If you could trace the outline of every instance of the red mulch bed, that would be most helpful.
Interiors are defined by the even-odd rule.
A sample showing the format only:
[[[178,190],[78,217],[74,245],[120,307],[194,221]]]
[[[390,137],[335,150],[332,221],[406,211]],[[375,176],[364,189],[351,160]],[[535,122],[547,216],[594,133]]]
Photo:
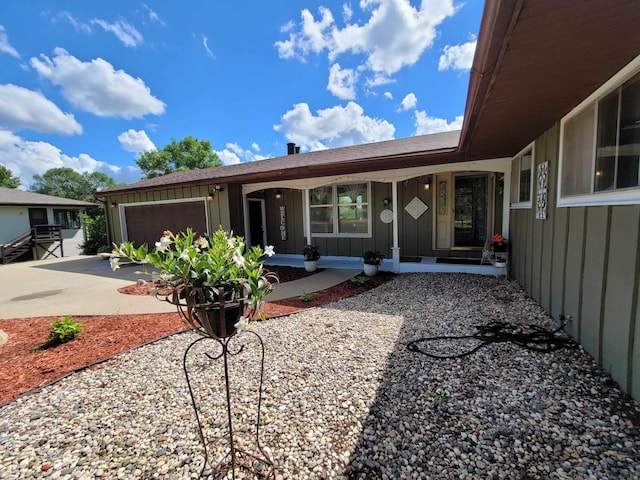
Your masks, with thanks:
[[[0,319],[0,328],[10,336],[8,342],[0,348],[0,405],[12,400],[21,394],[59,379],[72,372],[154,340],[186,329],[186,325],[176,313],[158,314],[95,316],[74,316],[73,320],[85,325],[79,337],[67,343],[44,350],[36,350],[46,342],[51,323],[60,317],[37,317],[25,319]],[[264,312],[267,317],[281,316],[358,294],[392,279],[394,275],[381,271],[377,276],[369,278],[366,286],[360,286],[348,281],[314,294],[313,301],[304,302],[296,297],[265,304]],[[289,281],[309,274],[302,269],[290,269],[286,267],[273,267],[280,277]],[[131,294],[146,294],[150,284],[129,286],[119,290]]]

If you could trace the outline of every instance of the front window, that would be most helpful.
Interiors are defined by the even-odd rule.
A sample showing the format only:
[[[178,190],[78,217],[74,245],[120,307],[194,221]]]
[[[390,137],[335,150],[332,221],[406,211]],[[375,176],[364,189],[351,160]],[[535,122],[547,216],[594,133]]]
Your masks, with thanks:
[[[315,236],[350,236],[360,237],[370,235],[369,202],[369,183],[352,183],[318,187],[309,191],[309,197],[311,228],[311,233]]]
[[[561,204],[570,205],[580,202],[588,204],[591,198],[594,203],[636,203],[638,188],[640,184],[640,74],[636,75],[609,93],[564,121],[562,125],[560,194]]]
[[[529,146],[519,154],[512,160],[512,171],[513,187],[511,191],[511,203],[512,207],[531,208],[532,173],[533,161],[533,146]]]

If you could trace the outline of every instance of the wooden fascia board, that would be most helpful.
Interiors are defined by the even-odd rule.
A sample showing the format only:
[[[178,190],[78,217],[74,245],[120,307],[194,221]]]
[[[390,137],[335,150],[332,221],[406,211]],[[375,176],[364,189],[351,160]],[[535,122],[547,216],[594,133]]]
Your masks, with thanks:
[[[350,173],[356,171],[361,172],[383,170],[388,170],[413,166],[448,163],[459,161],[455,153],[457,148],[447,148],[442,150],[422,152],[415,152],[384,157],[374,157],[345,162],[310,165],[277,170],[273,170],[226,177],[214,177],[196,180],[188,183],[188,187],[207,185],[218,183],[224,184],[235,183],[239,184],[246,183],[256,183],[268,181],[291,180],[308,177]],[[97,198],[108,198],[123,195],[185,187],[185,182],[177,182],[175,183],[107,192],[97,192],[93,195]]]
[[[476,51],[470,75],[469,87],[465,109],[464,122],[459,145],[459,153],[464,156],[467,152],[479,122],[481,115],[498,73],[512,33],[525,0],[486,0]]]

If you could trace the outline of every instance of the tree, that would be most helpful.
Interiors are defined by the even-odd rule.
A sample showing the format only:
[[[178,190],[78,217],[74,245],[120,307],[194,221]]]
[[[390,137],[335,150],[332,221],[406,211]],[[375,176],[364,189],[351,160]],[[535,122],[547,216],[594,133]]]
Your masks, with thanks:
[[[207,140],[199,140],[190,136],[188,136],[178,142],[174,139],[162,149],[158,149],[142,153],[136,162],[145,175],[145,178],[151,178],[178,171],[201,169],[223,165],[216,153],[212,151],[211,143]]]
[[[94,201],[93,193],[98,190],[102,190],[117,186],[115,180],[101,172],[83,173],[79,173],[68,167],[61,167],[47,170],[42,176],[37,174],[33,176],[34,182],[31,186],[31,191],[38,193],[79,200],[88,201]]]
[[[15,189],[19,186],[21,182],[19,178],[13,176],[13,172],[11,170],[0,164],[0,187],[10,188]]]

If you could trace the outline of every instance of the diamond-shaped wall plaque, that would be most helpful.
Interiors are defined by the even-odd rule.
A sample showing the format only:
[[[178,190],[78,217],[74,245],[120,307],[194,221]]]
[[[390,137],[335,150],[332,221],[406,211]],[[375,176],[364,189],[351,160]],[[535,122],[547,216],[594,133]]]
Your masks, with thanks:
[[[425,212],[428,210],[428,206],[417,197],[413,197],[415,198],[405,206],[405,210],[416,220]]]

